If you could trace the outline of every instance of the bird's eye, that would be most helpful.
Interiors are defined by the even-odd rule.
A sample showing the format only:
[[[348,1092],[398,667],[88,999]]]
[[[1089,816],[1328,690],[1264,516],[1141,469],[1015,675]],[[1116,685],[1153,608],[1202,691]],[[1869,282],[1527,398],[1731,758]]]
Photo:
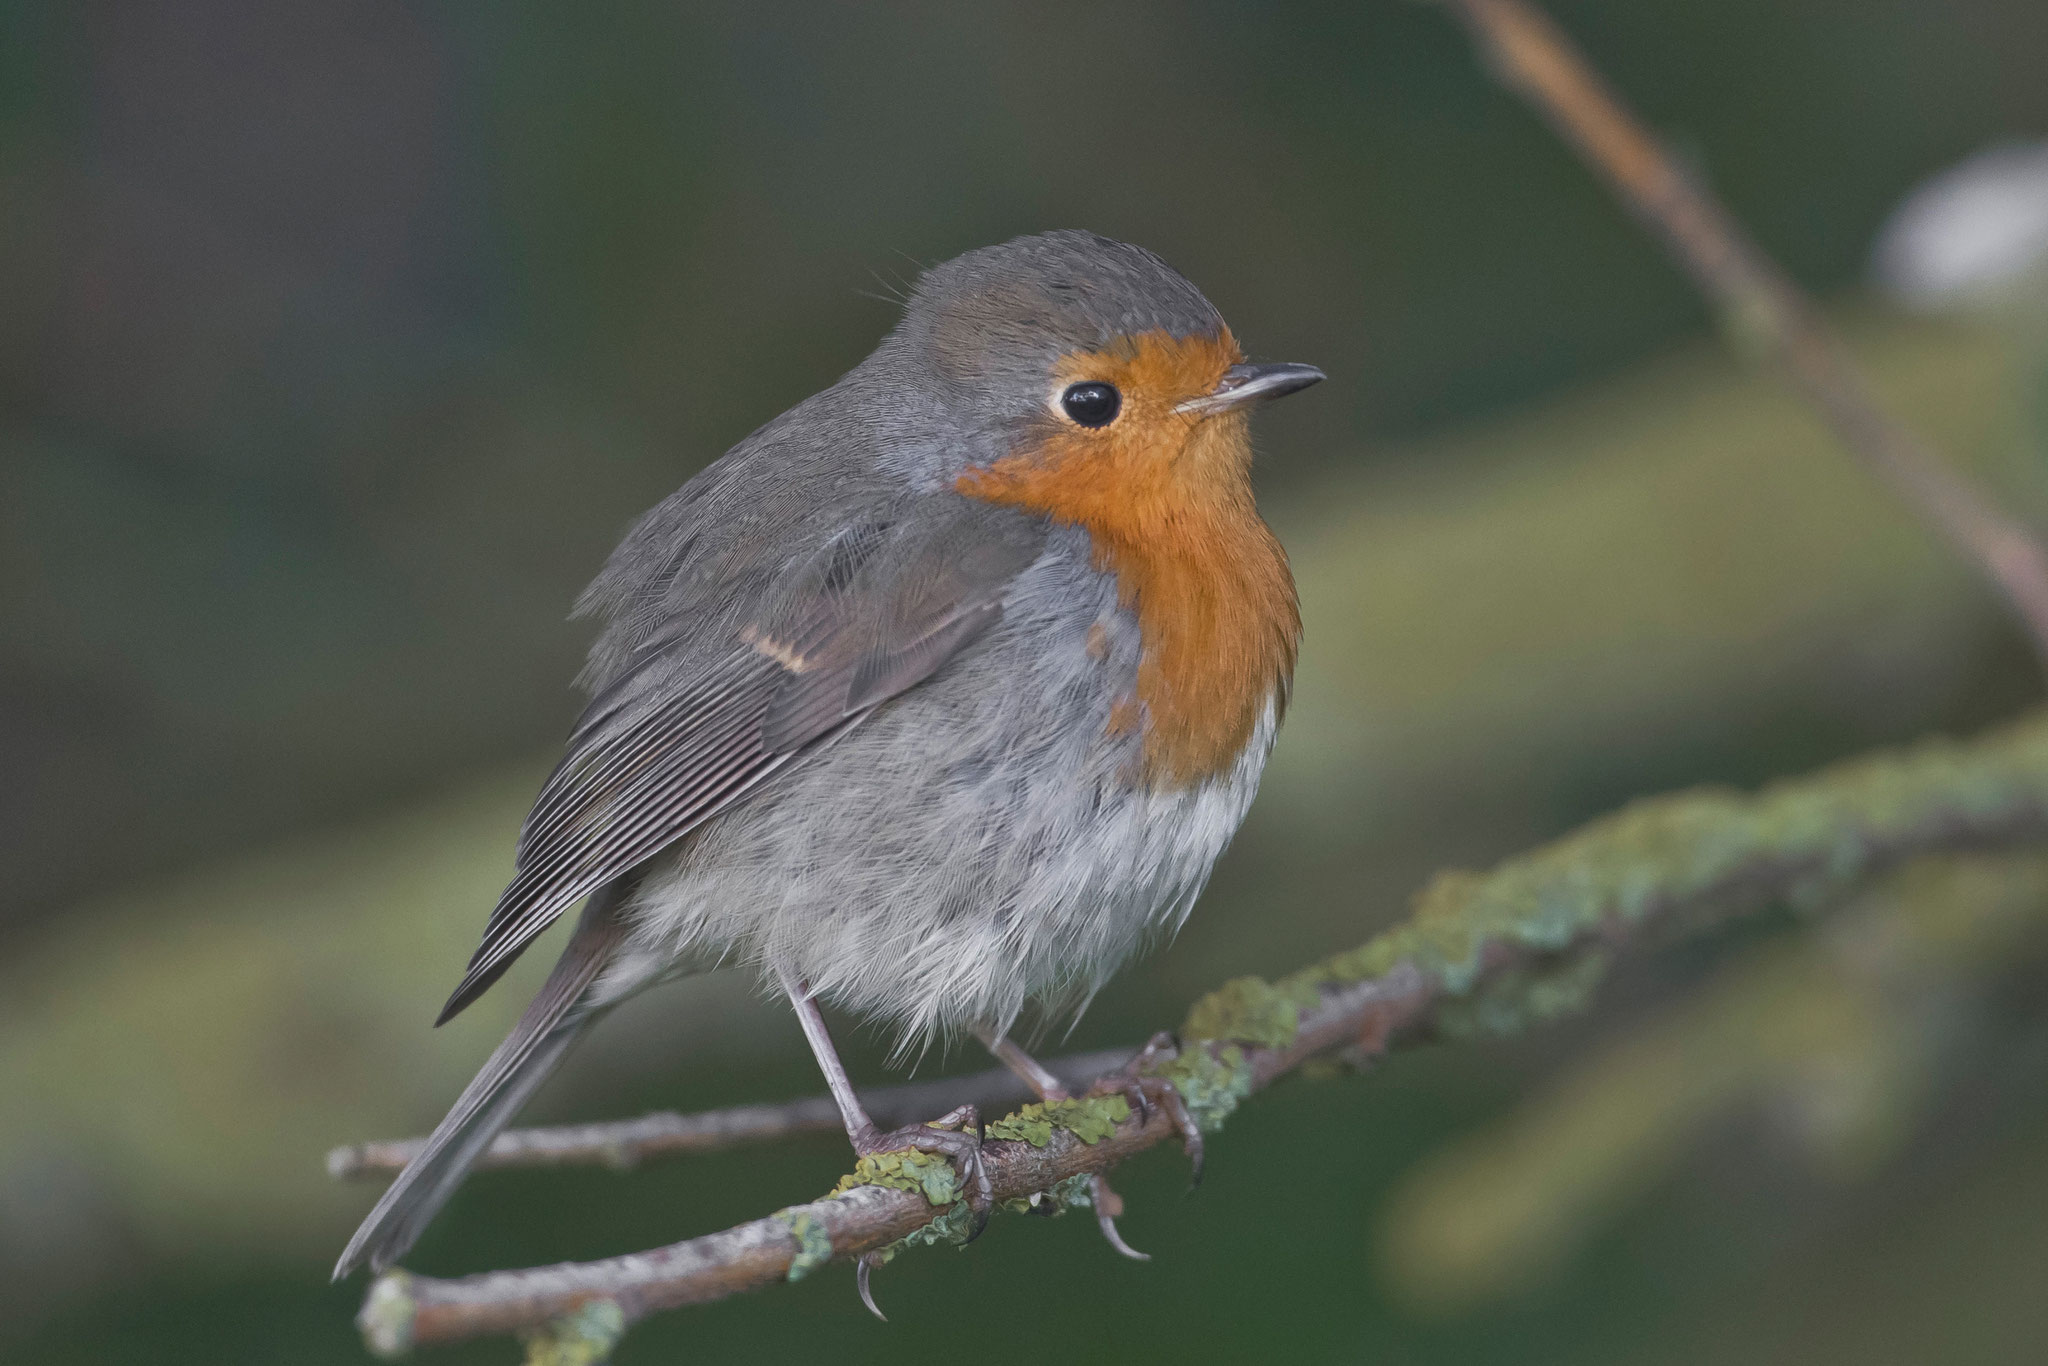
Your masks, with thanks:
[[[1073,384],[1065,390],[1060,400],[1062,409],[1068,417],[1083,427],[1096,428],[1105,426],[1115,419],[1121,407],[1121,396],[1114,386],[1104,382],[1090,381]]]

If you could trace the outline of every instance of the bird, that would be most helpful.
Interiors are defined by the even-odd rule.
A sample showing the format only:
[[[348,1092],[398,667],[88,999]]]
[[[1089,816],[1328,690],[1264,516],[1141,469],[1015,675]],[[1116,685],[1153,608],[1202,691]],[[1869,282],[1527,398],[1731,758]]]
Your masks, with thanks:
[[[829,1035],[820,1002],[882,1027],[897,1043],[892,1061],[971,1035],[1047,1100],[1066,1092],[1010,1035],[1022,1020],[1074,1020],[1123,963],[1179,928],[1250,806],[1288,702],[1302,625],[1285,550],[1258,512],[1251,483],[1250,411],[1326,377],[1310,364],[1249,362],[1214,304],[1152,251],[1085,231],[1058,229],[967,252],[921,273],[893,330],[848,374],[740,441],[634,524],[577,604],[601,623],[580,681],[590,698],[518,835],[514,873],[437,1025],[474,1002],[553,921],[583,903],[562,955],[517,1023],[360,1225],[333,1272],[382,1271],[404,1256],[477,1159],[596,1019],[641,990],[723,966],[747,969],[790,1001],[859,1156],[912,1148],[951,1160],[980,1219],[990,1203],[972,1110],[887,1133],[863,1109]],[[1134,1099],[1162,1103],[1197,1140],[1170,1086],[1150,1078]]]

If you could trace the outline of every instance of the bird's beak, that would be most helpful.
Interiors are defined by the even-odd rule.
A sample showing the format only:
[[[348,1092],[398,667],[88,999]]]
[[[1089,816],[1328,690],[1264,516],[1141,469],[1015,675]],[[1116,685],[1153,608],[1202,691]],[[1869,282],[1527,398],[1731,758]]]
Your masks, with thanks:
[[[1179,413],[1205,416],[1232,410],[1252,402],[1276,398],[1302,390],[1326,378],[1324,372],[1311,365],[1295,363],[1241,364],[1229,366],[1212,392],[1179,403],[1174,410]]]

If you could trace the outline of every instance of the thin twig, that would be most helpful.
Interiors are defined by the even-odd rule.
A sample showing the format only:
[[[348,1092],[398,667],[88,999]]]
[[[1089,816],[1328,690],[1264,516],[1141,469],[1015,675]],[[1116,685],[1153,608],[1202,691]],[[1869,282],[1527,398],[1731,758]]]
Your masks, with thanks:
[[[2038,652],[2048,663],[2048,554],[2030,528],[2001,511],[1984,492],[1878,404],[1868,384],[1811,303],[1713,195],[1681,166],[1617,97],[1557,25],[1527,0],[1441,0],[1466,24],[1501,82],[1523,95],[1665,243],[1738,334],[1757,338],[1775,353],[1792,383],[1833,429],[1839,439],[1998,587],[2022,619]]]
[[[475,1165],[476,1169],[602,1165],[627,1170],[649,1159],[707,1152],[813,1132],[843,1133],[843,1121],[832,1097],[820,1095],[777,1104],[746,1105],[686,1115],[666,1110],[622,1121],[510,1130],[500,1134]],[[860,1098],[883,1129],[894,1129],[968,1103],[987,1113],[1032,1099],[1030,1089],[1006,1067],[980,1073],[862,1091]],[[327,1155],[328,1174],[339,1179],[395,1176],[425,1144],[425,1138],[377,1141],[335,1148]],[[1076,1093],[1130,1056],[1134,1048],[1091,1051],[1051,1060],[1046,1065]]]
[[[1448,875],[1424,892],[1411,919],[1362,947],[1272,984],[1244,978],[1201,1000],[1189,1014],[1179,1055],[1148,1069],[1173,1081],[1206,1128],[1216,1128],[1240,1101],[1315,1058],[1336,1056],[1362,1067],[1394,1044],[1428,1037],[1465,1015],[1527,1023],[1583,996],[1611,948],[1642,942],[1652,931],[1688,931],[1792,895],[1809,902],[1844,892],[1876,872],[1926,853],[2009,847],[2048,840],[2048,713],[1962,746],[1937,741],[1839,766],[1744,797],[1713,789],[1643,801],[1482,876]],[[945,1215],[917,1191],[865,1185],[715,1234],[630,1256],[441,1280],[394,1270],[375,1283],[358,1322],[373,1349],[392,1355],[415,1345],[505,1332],[570,1331],[593,1319],[609,1338],[651,1312],[757,1289],[900,1241]],[[1097,1174],[1178,1132],[1165,1106],[1150,1106],[1085,1141],[1070,1128],[1046,1125],[1043,1146],[1017,1138],[990,1139],[982,1152],[998,1200],[1030,1199],[1079,1174]]]

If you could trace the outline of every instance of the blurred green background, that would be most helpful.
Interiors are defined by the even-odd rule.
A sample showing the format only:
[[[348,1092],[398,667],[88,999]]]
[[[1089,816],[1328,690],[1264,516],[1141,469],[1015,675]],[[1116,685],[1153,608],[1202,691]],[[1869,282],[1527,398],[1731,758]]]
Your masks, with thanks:
[[[1297,702],[1254,816],[1182,940],[1105,992],[1072,1043],[1137,1041],[1225,976],[1285,971],[1386,925],[1432,870],[1494,861],[1638,794],[1701,781],[1758,782],[1892,739],[1984,725],[2033,701],[2039,675],[1996,604],[1769,381],[1724,354],[1684,281],[1527,111],[1490,86],[1449,18],[1427,5],[427,5],[190,0],[186,3],[0,5],[0,1211],[0,1357],[10,1362],[357,1362],[356,1285],[328,1288],[325,1270],[371,1193],[324,1179],[326,1147],[430,1125],[517,1009],[544,961],[438,1034],[427,1028],[508,868],[516,824],[578,702],[568,688],[587,635],[564,611],[627,522],[745,432],[855,364],[895,315],[887,295],[926,263],[1025,231],[1078,224],[1154,247],[1206,289],[1256,356],[1319,362],[1332,382],[1262,418],[1262,498],[1297,562],[1308,631]],[[1591,1016],[1529,1039],[1409,1053],[1370,1078],[1283,1087],[1231,1121],[1197,1199],[1163,1153],[1119,1178],[1144,1267],[1115,1258],[1085,1220],[1001,1221],[968,1252],[907,1255],[876,1278],[889,1325],[868,1319],[843,1268],[769,1294],[650,1321],[618,1360],[981,1359],[1612,1363],[2038,1361],[2048,1325],[2048,876],[1960,865],[1885,884],[1816,931],[1784,917],[1629,965]],[[2048,524],[2048,287],[2016,280],[1994,307],[1907,314],[1861,285],[1878,225],[1917,182],[1991,143],[2048,133],[2048,10],[2033,0],[1573,0],[1554,11],[1844,327],[1890,402],[2028,515]],[[481,1176],[449,1207],[412,1262],[437,1274],[623,1251],[716,1228],[822,1191],[846,1164],[842,1144],[821,1140],[619,1174]],[[714,979],[644,998],[612,1021],[534,1111],[557,1119],[795,1095],[816,1085],[793,1023],[740,981]],[[501,1341],[425,1359],[508,1361]]]

